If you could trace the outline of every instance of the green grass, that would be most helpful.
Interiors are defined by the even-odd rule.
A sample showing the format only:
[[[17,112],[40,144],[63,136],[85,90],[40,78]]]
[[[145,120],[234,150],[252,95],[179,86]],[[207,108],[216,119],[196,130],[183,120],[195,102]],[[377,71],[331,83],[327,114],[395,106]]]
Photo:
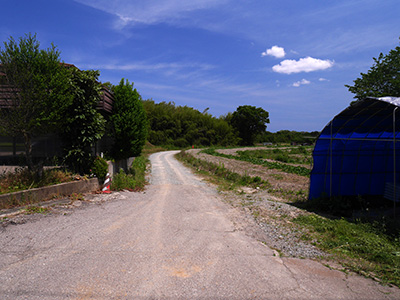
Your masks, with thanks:
[[[30,206],[25,209],[25,214],[27,214],[27,215],[39,213],[40,214],[46,214],[50,212],[50,208],[46,207],[36,206]]]
[[[310,165],[312,162],[312,154],[310,149],[303,146],[295,148],[282,149],[278,148],[274,149],[262,149],[239,151],[237,152],[240,157],[251,159],[269,159],[278,161],[286,163],[301,164],[306,164]]]
[[[313,240],[315,245],[323,250],[332,254],[346,267],[365,276],[375,278],[379,278],[382,282],[400,286],[400,233],[394,234],[388,230],[386,226],[382,226],[382,222],[371,223],[358,221],[352,222],[342,219],[331,220],[314,215],[296,217],[293,222],[306,227],[309,231],[302,238],[308,240]]]
[[[147,157],[143,156],[140,156],[135,158],[129,171],[129,172],[125,173],[122,169],[119,174],[114,174],[111,185],[111,189],[119,191],[120,190],[125,190],[138,191],[143,190],[146,184],[145,176],[146,168],[148,161]]]
[[[310,173],[310,170],[304,167],[300,166],[293,166],[285,164],[278,162],[269,162],[259,158],[243,156],[239,156],[223,154],[216,151],[212,147],[201,151],[207,154],[236,160],[249,162],[253,164],[260,165],[273,169],[277,169],[287,173],[290,173],[302,176],[309,177]]]
[[[262,188],[266,188],[270,187],[269,182],[262,180],[259,176],[252,177],[247,175],[243,175],[230,171],[225,168],[223,164],[216,164],[199,159],[196,158],[189,154],[185,151],[182,151],[176,155],[178,159],[192,166],[199,172],[205,173],[209,175],[213,175],[219,179],[222,184],[228,189],[232,189],[238,186],[248,186]],[[221,181],[224,181],[223,184]]]

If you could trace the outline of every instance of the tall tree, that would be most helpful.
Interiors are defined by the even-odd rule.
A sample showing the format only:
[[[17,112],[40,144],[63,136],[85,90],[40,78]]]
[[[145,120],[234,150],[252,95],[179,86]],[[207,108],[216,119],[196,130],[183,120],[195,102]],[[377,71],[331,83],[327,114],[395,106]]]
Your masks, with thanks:
[[[378,58],[373,58],[374,64],[367,73],[360,73],[361,77],[356,79],[353,86],[345,85],[351,93],[355,94],[354,98],[359,100],[368,97],[395,96],[400,98],[400,47],[398,46],[386,55],[380,54]]]
[[[4,42],[4,48],[0,48],[0,54],[1,70],[5,75],[5,81],[9,88],[10,93],[3,101],[0,111],[0,123],[1,131],[15,137],[20,136],[24,138],[26,162],[29,169],[33,171],[34,167],[32,156],[32,138],[36,135],[51,131],[62,117],[64,111],[71,101],[71,97],[67,91],[69,87],[69,82],[66,69],[61,66],[59,57],[60,53],[53,44],[47,49],[40,49],[40,44],[37,40],[36,35],[28,34],[24,37],[21,37],[18,42],[12,37],[9,38],[8,42]]]
[[[147,117],[142,103],[142,99],[137,90],[133,88],[133,83],[131,83],[127,80],[121,79],[119,85],[113,86],[112,90],[114,94],[113,112],[112,113],[111,120],[113,127],[114,142],[112,154],[115,159],[123,159],[134,156],[139,156],[145,143],[147,135]]]
[[[239,106],[235,112],[230,116],[230,122],[233,127],[237,130],[242,141],[241,143],[244,145],[253,145],[256,135],[261,133],[265,131],[267,127],[265,123],[269,123],[269,113],[260,107],[256,108],[258,107],[247,105]]]
[[[60,127],[59,131],[64,143],[65,161],[70,168],[76,172],[83,174],[88,172],[93,161],[92,152],[92,145],[103,136],[105,129],[105,120],[102,115],[98,112],[96,108],[100,98],[100,92],[101,86],[98,80],[100,74],[97,70],[82,71],[74,67],[69,68],[70,84],[69,92],[72,96],[72,101],[65,111]]]

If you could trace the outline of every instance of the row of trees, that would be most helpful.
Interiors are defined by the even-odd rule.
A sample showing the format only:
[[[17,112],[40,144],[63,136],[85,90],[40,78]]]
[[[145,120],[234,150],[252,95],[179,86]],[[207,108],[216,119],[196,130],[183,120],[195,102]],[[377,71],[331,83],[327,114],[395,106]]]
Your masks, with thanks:
[[[247,105],[238,107],[235,112],[217,118],[207,113],[207,108],[203,113],[193,108],[185,106],[177,106],[172,102],[167,102],[156,103],[152,100],[145,100],[143,104],[148,117],[149,125],[149,132],[148,139],[150,143],[157,145],[171,145],[177,147],[185,147],[193,145],[209,146],[212,145],[220,145],[224,146],[241,144],[246,145],[253,145],[257,134],[264,132],[269,121],[269,116],[267,112],[261,108]]]
[[[53,44],[49,49],[40,49],[40,44],[36,39],[36,35],[29,34],[17,41],[12,36],[0,51],[1,70],[3,79],[1,84],[8,86],[0,111],[0,134],[8,136],[24,138],[26,162],[29,169],[33,171],[37,171],[32,158],[32,137],[48,133],[56,133],[62,138],[65,152],[65,163],[72,169],[81,173],[87,173],[93,162],[92,147],[103,135],[106,130],[110,132],[114,142],[110,153],[116,160],[140,154],[146,138],[147,122],[140,95],[127,80],[122,79],[118,86],[109,85],[114,94],[114,107],[111,117],[105,117],[97,110],[102,86],[98,80],[100,73],[94,70],[82,71],[71,65],[60,63],[60,53]]]

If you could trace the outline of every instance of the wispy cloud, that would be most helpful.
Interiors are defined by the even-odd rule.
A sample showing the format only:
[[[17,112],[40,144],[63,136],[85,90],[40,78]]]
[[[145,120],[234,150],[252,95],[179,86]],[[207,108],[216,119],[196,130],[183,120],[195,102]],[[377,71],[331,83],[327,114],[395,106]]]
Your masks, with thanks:
[[[104,11],[117,17],[118,19],[116,27],[122,28],[129,24],[141,23],[144,24],[151,24],[165,22],[170,22],[185,17],[191,12],[215,7],[228,1],[229,0],[193,0],[189,1],[171,0],[152,0],[142,1],[120,0],[115,0],[111,1],[107,0],[75,0],[75,1],[88,6]]]
[[[300,87],[302,85],[307,85],[311,83],[311,82],[305,79],[300,80],[302,81],[298,81],[292,84],[294,85],[291,86],[296,87]]]
[[[195,63],[176,62],[164,63],[153,63],[155,64],[139,62],[137,63],[130,63],[126,64],[114,63],[105,64],[87,65],[88,68],[100,69],[111,70],[134,71],[134,70],[147,71],[172,70],[192,69],[201,70],[206,71],[204,70],[209,70],[214,68],[214,66],[209,64]]]
[[[305,57],[307,58],[302,58],[297,61],[295,60],[284,60],[279,64],[272,67],[273,72],[288,74],[304,72],[311,72],[315,71],[324,70],[330,68],[334,65],[334,62],[330,60],[323,60],[310,57]]]
[[[281,58],[285,57],[286,53],[285,54],[284,48],[280,47],[275,45],[276,46],[272,46],[270,49],[266,49],[266,51],[261,53],[261,55],[262,57],[267,56],[272,56],[276,58]]]

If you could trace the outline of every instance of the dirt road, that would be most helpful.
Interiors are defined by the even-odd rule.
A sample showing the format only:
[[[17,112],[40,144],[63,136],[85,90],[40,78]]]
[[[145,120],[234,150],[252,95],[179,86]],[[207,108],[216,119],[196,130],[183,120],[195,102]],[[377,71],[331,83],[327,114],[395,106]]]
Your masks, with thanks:
[[[55,214],[44,216],[34,222],[4,227],[0,233],[0,299],[215,299],[400,299],[399,289],[384,287],[373,281],[362,277],[331,270],[312,260],[279,257],[276,252],[244,233],[233,220],[234,209],[220,200],[217,191],[197,178],[173,158],[174,152],[164,152],[151,155],[152,167],[151,184],[144,193],[114,193],[113,200],[76,209],[71,215]]]

